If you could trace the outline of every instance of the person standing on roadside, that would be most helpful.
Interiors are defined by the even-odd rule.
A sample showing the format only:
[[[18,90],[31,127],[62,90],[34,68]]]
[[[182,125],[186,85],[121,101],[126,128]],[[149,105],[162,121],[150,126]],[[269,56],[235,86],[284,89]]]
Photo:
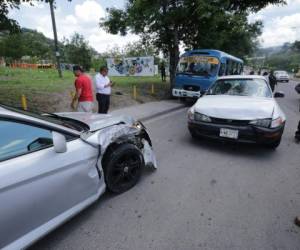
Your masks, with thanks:
[[[73,110],[77,110],[79,112],[92,112],[93,106],[93,97],[92,82],[90,78],[86,75],[83,72],[83,70],[80,66],[76,65],[73,68],[73,72],[76,77],[75,84],[76,93],[75,94],[72,101],[71,106]],[[76,105],[77,102],[77,107]]]
[[[113,83],[112,83],[107,75],[108,75],[108,69],[106,66],[102,66],[99,71],[100,72],[96,74],[95,78],[96,92],[97,90],[96,97],[98,104],[98,113],[104,114],[108,114],[107,113],[109,109],[110,103],[111,87],[115,84]]]
[[[275,89],[275,85],[277,85],[277,81],[275,75],[274,76],[274,72],[272,69],[269,75],[269,83],[273,93]]]
[[[269,79],[268,72],[265,71],[263,74],[264,77],[269,84]]]
[[[166,81],[166,73],[164,61],[163,63],[162,61],[160,69],[161,73],[161,77],[162,81]]]

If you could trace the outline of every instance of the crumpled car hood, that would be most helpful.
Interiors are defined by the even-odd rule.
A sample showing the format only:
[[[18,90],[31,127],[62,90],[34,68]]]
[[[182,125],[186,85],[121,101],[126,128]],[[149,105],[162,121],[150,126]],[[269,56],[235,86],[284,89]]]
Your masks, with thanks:
[[[273,98],[260,98],[241,96],[222,96],[218,95],[214,96],[212,95],[208,95],[201,98],[199,98],[194,107],[196,112],[212,117],[219,118],[227,119],[248,120],[261,119],[268,118],[272,118],[274,110],[277,104]]]
[[[78,112],[65,112],[63,113],[57,113],[57,115],[64,117],[71,118],[82,122],[86,124],[90,127],[90,131],[87,131],[81,134],[81,139],[93,146],[100,146],[102,154],[99,161],[101,165],[101,160],[106,150],[111,143],[120,143],[129,141],[141,132],[140,129],[143,129],[134,125],[135,121],[132,117],[123,115],[119,116],[116,116],[101,114]],[[144,139],[142,139],[143,149],[142,147],[141,151],[144,157],[145,165],[150,167],[157,168],[157,164],[155,155],[151,146],[151,142]]]
[[[65,112],[63,113],[57,113],[57,115],[74,119],[82,122],[86,124],[90,127],[90,131],[92,132],[110,126],[123,123],[124,124],[132,125],[134,123],[134,119],[132,117],[126,116],[115,116],[103,114],[88,113],[82,112]]]

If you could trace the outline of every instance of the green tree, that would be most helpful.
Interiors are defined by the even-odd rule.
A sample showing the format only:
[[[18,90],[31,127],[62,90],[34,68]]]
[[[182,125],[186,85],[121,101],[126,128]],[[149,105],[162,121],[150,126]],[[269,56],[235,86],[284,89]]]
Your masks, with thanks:
[[[10,33],[6,32],[1,35],[0,40],[2,45],[0,51],[0,56],[2,56],[16,60],[20,59],[23,56],[30,56],[31,59],[36,58],[36,60],[31,60],[31,62],[43,59],[44,60],[54,60],[53,49],[53,40],[46,37],[41,33],[30,29],[23,28],[17,33]]]
[[[235,35],[242,35],[244,41],[260,33],[259,32],[260,24],[256,23],[253,27],[245,25],[245,21],[250,11],[255,12],[265,7],[269,4],[284,4],[285,0],[215,0],[213,1],[199,0],[128,0],[124,10],[115,8],[108,9],[108,16],[100,21],[100,26],[105,28],[109,33],[125,35],[129,32],[141,35],[144,40],[150,41],[159,49],[169,56],[170,68],[171,88],[174,83],[176,68],[179,57],[179,46],[181,42],[190,47],[198,46],[202,44],[198,40],[211,36],[215,38],[208,40],[203,44],[210,47],[218,45],[220,39],[224,40],[222,46],[230,47],[234,41],[234,46],[241,42]],[[231,36],[227,36],[228,31],[232,32]],[[225,28],[227,32],[220,33]],[[254,44],[248,43],[248,47]],[[238,27],[242,21],[243,25]],[[226,37],[222,39],[221,35]]]
[[[18,60],[23,56],[25,55],[25,50],[24,45],[22,39],[22,34],[20,33],[16,33],[14,34],[10,34],[6,36],[1,40],[2,44],[2,50],[0,56],[5,56],[3,57],[7,58],[7,61]],[[12,45],[13,43],[13,47]]]
[[[125,56],[130,57],[147,56],[151,56],[158,55],[158,50],[152,45],[150,41],[146,41],[140,40],[141,41],[133,42],[129,43],[124,46],[124,52]]]
[[[75,34],[69,39],[65,39],[64,44],[65,45],[64,52],[67,61],[71,63],[80,65],[85,69],[83,70],[88,70],[91,68],[92,62],[92,53],[91,49],[88,44],[88,43],[84,38],[83,36],[77,33],[73,33]]]
[[[19,31],[19,24],[14,20],[8,17],[9,9],[16,8],[20,5],[21,1],[19,0],[7,0],[5,1],[1,1],[0,4],[0,31],[10,31],[15,32]]]

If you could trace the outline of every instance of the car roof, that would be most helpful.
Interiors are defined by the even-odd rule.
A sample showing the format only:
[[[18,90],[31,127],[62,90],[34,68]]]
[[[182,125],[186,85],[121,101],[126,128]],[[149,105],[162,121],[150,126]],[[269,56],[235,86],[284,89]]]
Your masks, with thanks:
[[[213,49],[194,49],[196,50],[191,50],[187,51],[180,56],[182,57],[196,55],[201,55],[201,53],[207,53],[202,55],[204,56],[214,56],[230,58],[231,59],[239,62],[241,63],[245,62],[243,60],[232,55],[226,53],[222,51]]]
[[[229,75],[227,76],[223,76],[218,78],[218,80],[239,79],[261,79],[266,80],[265,76],[257,75]]]

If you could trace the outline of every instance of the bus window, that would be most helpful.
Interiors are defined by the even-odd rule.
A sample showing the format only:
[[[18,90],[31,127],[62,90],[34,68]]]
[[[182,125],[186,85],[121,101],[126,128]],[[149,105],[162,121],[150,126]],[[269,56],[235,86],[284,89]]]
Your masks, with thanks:
[[[177,70],[177,73],[186,74],[190,74],[202,76],[213,76],[217,75],[218,65],[219,67],[219,62],[218,58],[214,57],[204,56],[196,56],[182,57],[179,62]]]
[[[233,62],[231,60],[227,59],[226,76],[227,75],[232,75],[233,73]]]
[[[233,68],[234,69],[233,72],[234,75],[239,75],[239,63],[236,62],[232,65],[234,65]]]
[[[225,63],[221,63],[220,69],[219,70],[219,74],[217,75],[221,76],[225,75],[226,71],[225,73],[226,68],[226,64]]]

